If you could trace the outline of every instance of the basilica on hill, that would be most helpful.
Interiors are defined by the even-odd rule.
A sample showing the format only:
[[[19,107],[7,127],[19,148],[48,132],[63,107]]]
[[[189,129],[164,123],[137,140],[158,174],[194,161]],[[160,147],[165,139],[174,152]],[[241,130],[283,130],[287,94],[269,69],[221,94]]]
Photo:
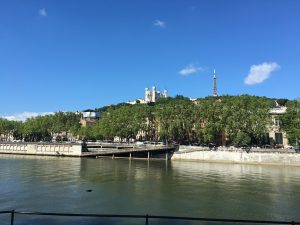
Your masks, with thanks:
[[[156,102],[157,99],[162,98],[166,98],[168,97],[168,93],[167,90],[162,91],[164,92],[156,91],[156,87],[154,86],[153,86],[151,91],[147,88],[145,88],[145,103]]]
[[[139,103],[144,104],[151,103],[155,103],[158,99],[163,98],[167,98],[168,96],[168,91],[166,90],[162,90],[164,91],[157,90],[155,86],[153,86],[151,90],[147,87],[145,89],[145,98],[143,99],[138,99],[134,101],[130,101],[126,103],[131,104],[135,104]]]
[[[133,101],[129,101],[126,103],[131,104],[135,104],[139,103],[144,104],[151,103],[155,103],[158,99],[163,98],[167,98],[168,96],[168,91],[166,90],[162,90],[164,91],[157,90],[155,86],[153,86],[150,90],[147,86],[145,89],[145,98],[143,99],[138,99]],[[216,76],[216,72],[214,68],[213,79],[213,91],[212,96],[217,97],[217,89]],[[193,101],[196,99],[190,99]]]

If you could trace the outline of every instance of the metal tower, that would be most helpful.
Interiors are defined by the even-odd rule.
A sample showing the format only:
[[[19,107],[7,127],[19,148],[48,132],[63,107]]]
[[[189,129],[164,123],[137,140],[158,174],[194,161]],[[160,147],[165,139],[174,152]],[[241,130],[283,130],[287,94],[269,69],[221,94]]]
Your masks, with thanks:
[[[216,77],[216,73],[214,68],[213,81],[213,96],[217,96],[217,92]]]

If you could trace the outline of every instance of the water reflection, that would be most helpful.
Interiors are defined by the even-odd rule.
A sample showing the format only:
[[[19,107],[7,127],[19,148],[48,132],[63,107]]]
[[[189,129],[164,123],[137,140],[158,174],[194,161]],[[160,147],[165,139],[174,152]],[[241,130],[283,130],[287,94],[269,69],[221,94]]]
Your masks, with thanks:
[[[56,212],[125,214],[142,214],[205,217],[234,218],[272,220],[300,220],[299,212],[300,208],[298,203],[300,199],[300,167],[248,165],[173,161],[168,162],[156,160],[151,161],[143,160],[113,159],[91,159],[17,156],[0,155],[0,211],[13,208],[20,210]]]

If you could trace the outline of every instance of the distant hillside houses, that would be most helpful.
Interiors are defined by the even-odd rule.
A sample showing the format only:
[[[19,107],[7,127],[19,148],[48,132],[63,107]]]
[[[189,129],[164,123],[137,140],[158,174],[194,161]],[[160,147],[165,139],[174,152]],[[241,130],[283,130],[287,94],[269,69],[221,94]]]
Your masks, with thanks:
[[[80,121],[81,126],[84,127],[94,125],[96,122],[100,117],[100,113],[96,111],[91,109],[87,109],[87,110],[82,111],[82,115]]]

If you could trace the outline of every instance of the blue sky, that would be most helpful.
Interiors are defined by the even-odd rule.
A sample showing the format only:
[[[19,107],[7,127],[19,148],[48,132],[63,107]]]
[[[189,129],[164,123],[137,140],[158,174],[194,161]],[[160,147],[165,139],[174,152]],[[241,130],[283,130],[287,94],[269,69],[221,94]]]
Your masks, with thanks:
[[[300,71],[300,0],[202,0],[112,0],[108,1],[92,0],[86,1],[80,0],[74,1],[44,0],[40,1],[8,0],[0,2],[0,91],[1,99],[0,116],[7,116],[25,112],[79,111],[88,108],[94,108],[144,97],[144,88],[156,85],[158,89],[167,89],[172,97],[179,94],[189,97],[204,97],[212,94],[212,74],[215,67],[217,74],[218,95],[248,94],[271,97],[295,99],[299,97]]]

